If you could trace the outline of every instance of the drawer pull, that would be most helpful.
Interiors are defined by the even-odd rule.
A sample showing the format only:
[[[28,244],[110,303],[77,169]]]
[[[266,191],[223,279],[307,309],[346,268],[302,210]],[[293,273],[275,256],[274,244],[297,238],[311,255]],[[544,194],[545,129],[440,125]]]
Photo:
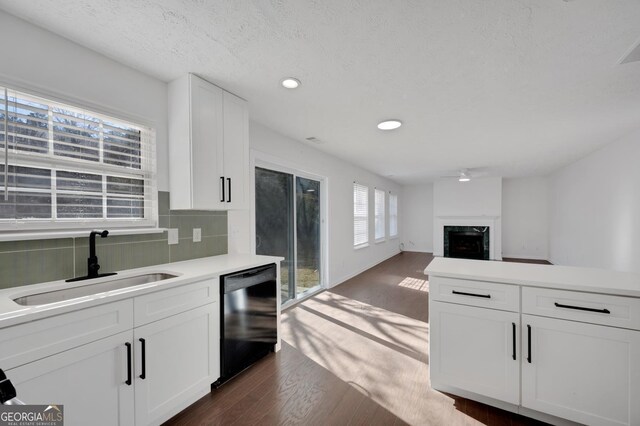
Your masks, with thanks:
[[[125,383],[130,386],[132,385],[132,352],[131,343],[127,342],[125,344],[127,351],[127,379]]]
[[[576,306],[566,305],[555,302],[554,305],[559,308],[563,308],[593,312],[601,313],[606,314],[610,314],[610,311],[607,309],[601,309],[591,308]]]
[[[528,344],[528,351],[527,362],[530,363],[532,362],[531,351],[531,326],[529,325],[527,325],[527,330],[528,334],[527,338]]]
[[[141,344],[141,373],[139,377],[144,380],[146,377],[146,342],[144,338],[140,338],[139,340]]]
[[[491,295],[489,294],[478,294],[465,292],[455,291],[457,290],[452,290],[452,293],[457,295],[461,295],[477,297],[484,298],[491,298]]]
[[[516,326],[515,322],[512,322],[512,356],[513,360],[516,360]]]

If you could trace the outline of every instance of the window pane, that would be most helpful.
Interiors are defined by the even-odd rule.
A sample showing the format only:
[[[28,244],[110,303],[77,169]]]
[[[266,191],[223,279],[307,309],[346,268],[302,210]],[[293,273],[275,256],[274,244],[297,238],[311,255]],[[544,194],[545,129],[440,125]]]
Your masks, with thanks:
[[[14,188],[18,189],[25,188],[35,189],[50,190],[51,186],[51,171],[48,169],[16,166],[10,165],[8,172],[8,182],[9,188]],[[5,180],[4,171],[5,173],[5,168],[4,164],[0,164],[0,186],[4,188]]]
[[[354,184],[354,231],[354,247],[368,242],[368,194],[368,187],[355,183]]]
[[[140,195],[144,195],[144,185],[145,183],[143,179],[136,179],[107,176],[107,192],[111,194],[119,194]]]
[[[102,201],[102,195],[75,195],[59,194],[57,197],[57,216],[60,218],[100,218],[103,216]]]
[[[385,192],[379,189],[375,189],[375,238],[380,239],[384,238],[386,233],[385,230]]]
[[[121,125],[105,122],[103,127],[104,135],[104,163],[137,169],[141,169],[141,132],[136,129]]]
[[[295,297],[294,232],[293,175],[256,167],[255,171],[256,235],[256,254],[277,256],[285,258],[281,263],[281,302],[283,303]]]
[[[99,139],[100,127],[98,119],[88,115],[55,107],[52,107],[53,115],[53,128],[54,150],[55,155],[63,156],[91,161],[99,161]]]
[[[108,196],[107,201],[107,218],[144,218],[144,198],[121,198]]]
[[[51,198],[50,194],[44,193],[16,192],[9,192],[8,200],[5,201],[4,193],[0,194],[0,219],[44,219],[51,218]]]
[[[28,101],[12,95],[9,92],[8,101],[7,127],[9,147],[22,151],[44,153],[48,153],[48,115],[47,106],[34,102]],[[2,128],[4,133],[4,122]]]
[[[390,216],[389,220],[390,236],[397,236],[398,230],[398,221],[397,200],[397,195],[393,194],[389,194],[389,216]]]
[[[57,178],[56,183],[58,190],[70,190],[88,192],[102,192],[102,176],[93,174],[78,172],[57,171],[56,174]]]
[[[321,251],[320,181],[297,177],[296,182],[296,215],[297,255],[296,284],[298,294],[320,285]]]

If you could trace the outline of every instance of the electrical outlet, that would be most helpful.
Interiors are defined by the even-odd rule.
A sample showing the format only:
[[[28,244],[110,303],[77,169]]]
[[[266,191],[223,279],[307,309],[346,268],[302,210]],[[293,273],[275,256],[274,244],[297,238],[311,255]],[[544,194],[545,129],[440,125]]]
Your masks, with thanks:
[[[201,228],[193,228],[193,242],[201,242]]]
[[[178,244],[179,240],[179,232],[178,228],[173,228],[168,230],[168,243],[169,245],[173,245]]]

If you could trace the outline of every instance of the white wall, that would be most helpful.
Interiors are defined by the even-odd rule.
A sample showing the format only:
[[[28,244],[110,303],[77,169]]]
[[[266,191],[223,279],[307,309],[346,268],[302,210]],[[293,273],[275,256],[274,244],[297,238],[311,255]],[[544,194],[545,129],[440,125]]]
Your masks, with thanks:
[[[624,271],[640,272],[640,188],[640,130],[621,139],[558,171],[550,176],[551,213],[550,218],[550,259],[552,263],[559,264],[602,268]]]
[[[475,178],[468,182],[460,182],[456,179],[442,179],[435,182],[434,187],[434,216],[500,216],[502,208],[502,177],[484,177],[482,178]]]
[[[402,238],[405,251],[433,252],[433,183],[419,185],[408,185],[403,188],[400,212],[400,221],[403,227]]]
[[[399,194],[399,210],[403,205],[401,187],[391,181],[299,142],[282,135],[258,123],[250,121],[250,146],[254,157],[271,160],[285,166],[296,168],[308,173],[325,177],[327,181],[328,207],[328,286],[334,286],[384,260],[399,252],[400,237],[377,244],[373,243],[373,187],[395,192]],[[353,184],[354,180],[370,186],[370,243],[368,247],[356,250],[353,247]],[[235,214],[230,214],[230,221],[237,224]],[[243,246],[232,241],[230,236],[230,246]],[[401,220],[399,223],[399,236],[403,232]],[[250,219],[253,223],[253,214]]]
[[[549,227],[548,223],[549,207],[548,179],[544,177],[529,177],[531,178],[503,179],[502,216],[502,249],[504,257],[549,260],[548,245]]]
[[[61,37],[0,11],[0,37],[4,42],[0,44],[0,85],[4,84],[65,102],[71,103],[156,128],[158,183],[160,190],[168,190],[167,129],[167,84],[119,63]]]

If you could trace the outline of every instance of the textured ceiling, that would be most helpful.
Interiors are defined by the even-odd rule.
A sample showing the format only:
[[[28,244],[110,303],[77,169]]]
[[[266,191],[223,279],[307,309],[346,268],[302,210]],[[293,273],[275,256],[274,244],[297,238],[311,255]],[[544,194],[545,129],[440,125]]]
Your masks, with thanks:
[[[326,142],[318,148],[402,183],[421,182],[463,167],[488,167],[494,175],[515,176],[545,174],[640,126],[640,62],[619,64],[640,38],[640,1],[572,0],[347,0],[197,1],[101,0],[0,0],[0,8],[167,82],[191,71],[249,100],[251,118],[304,143],[310,135]],[[375,129],[378,120],[397,117],[405,123],[399,130],[384,133]],[[303,84],[297,91],[286,91],[278,83],[285,76],[296,76]]]

